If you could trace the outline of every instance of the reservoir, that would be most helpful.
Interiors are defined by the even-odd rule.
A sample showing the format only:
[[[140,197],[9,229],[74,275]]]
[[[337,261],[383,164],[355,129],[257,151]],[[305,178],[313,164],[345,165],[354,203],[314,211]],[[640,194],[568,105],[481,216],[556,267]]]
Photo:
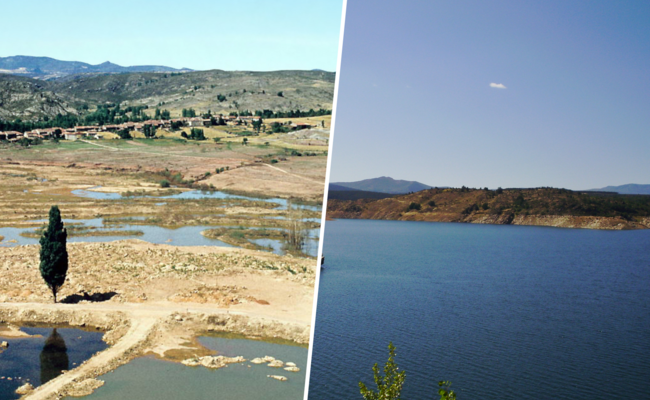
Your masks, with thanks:
[[[437,398],[437,381],[449,380],[459,399],[579,399],[648,398],[650,391],[650,230],[626,231],[603,231],[539,227],[363,220],[327,221],[324,240],[325,265],[320,278],[309,400],[360,398],[358,382],[374,388],[372,367],[375,362],[382,368],[388,357],[388,343],[392,341],[397,350],[396,363],[407,373],[402,398]]]

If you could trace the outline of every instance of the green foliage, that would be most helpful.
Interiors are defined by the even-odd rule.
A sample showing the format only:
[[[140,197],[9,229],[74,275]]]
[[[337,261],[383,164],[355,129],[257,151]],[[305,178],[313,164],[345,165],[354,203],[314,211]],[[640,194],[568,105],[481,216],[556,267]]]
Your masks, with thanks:
[[[277,94],[277,96],[282,97],[284,97],[283,94],[282,90],[281,92],[280,90]]]
[[[252,126],[255,131],[259,133],[260,130],[263,122],[261,118],[252,121]]]
[[[441,397],[440,396],[440,400],[456,400],[456,395],[454,391],[450,390],[451,382],[449,381],[439,381],[438,386],[439,384],[440,390],[439,388],[438,393]]]
[[[151,138],[155,137],[156,133],[156,128],[152,125],[148,124],[144,124],[142,130],[143,133],[146,138]]]
[[[49,213],[49,221],[47,229],[44,231],[40,239],[40,273],[53,294],[55,304],[56,303],[58,290],[64,284],[68,267],[68,256],[66,247],[67,233],[63,224],[58,206],[52,206]]]
[[[360,391],[365,400],[395,400],[400,399],[401,392],[406,375],[405,371],[400,371],[395,361],[395,347],[391,342],[388,347],[389,351],[389,358],[383,369],[384,375],[381,375],[379,367],[376,362],[373,367],[374,381],[377,387],[376,391],[368,389],[364,383],[359,382]]]
[[[191,118],[196,117],[196,112],[194,109],[190,108],[188,109],[182,109],[182,117],[187,118]]]
[[[436,207],[436,204],[434,200],[432,200],[428,202],[428,205],[431,207]]]
[[[192,140],[198,140],[203,141],[201,140],[206,140],[203,129],[197,128],[191,128],[189,137],[188,138]]]
[[[407,209],[407,211],[416,210],[418,211],[421,210],[421,205],[419,203],[411,202]]]
[[[119,131],[118,130],[117,135],[122,139],[133,139],[133,138],[128,129],[124,129]]]
[[[165,179],[160,181],[160,186],[163,188],[169,188],[170,186],[170,182],[167,180]]]
[[[497,194],[499,195],[503,193],[503,189],[500,187],[498,187],[496,191],[496,195]]]
[[[287,128],[280,123],[278,122],[273,122],[271,125],[271,132],[274,133],[283,133],[288,132],[288,128]]]

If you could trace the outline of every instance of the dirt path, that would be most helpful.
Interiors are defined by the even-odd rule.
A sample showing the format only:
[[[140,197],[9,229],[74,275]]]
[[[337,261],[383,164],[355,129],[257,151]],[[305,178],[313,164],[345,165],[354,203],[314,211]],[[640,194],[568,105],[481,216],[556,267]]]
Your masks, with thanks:
[[[174,153],[168,153],[149,151],[144,151],[133,149],[118,148],[110,146],[100,144],[85,140],[79,139],[79,141],[96,146],[105,148],[110,149],[114,151],[121,151],[131,153],[137,153],[149,155],[154,155],[167,156],[180,157],[194,159],[212,159],[212,157],[207,157],[195,155],[185,155]]]
[[[96,355],[80,366],[70,371],[60,375],[56,378],[39,387],[26,398],[35,400],[42,399],[50,399],[59,392],[66,386],[75,381],[79,382],[89,378],[94,378],[95,371],[99,370],[105,366],[120,359],[130,350],[145,342],[158,321],[157,317],[146,317],[144,318],[133,318],[131,327],[127,333],[114,345]]]
[[[12,303],[0,304],[0,310],[28,313],[38,312],[42,315],[52,315],[61,312],[91,313],[98,316],[110,313],[123,313],[130,324],[128,331],[110,347],[94,356],[76,368],[65,373],[37,388],[23,399],[46,400],[55,399],[68,394],[75,386],[84,385],[84,381],[97,377],[127,362],[134,357],[143,353],[168,338],[160,333],[165,330],[165,323],[173,319],[172,316],[181,314],[185,318],[191,319],[198,315],[221,315],[228,318],[240,316],[248,319],[245,330],[250,330],[251,324],[261,323],[261,326],[276,324],[286,324],[308,329],[309,325],[305,323],[304,319],[284,318],[279,319],[257,310],[235,310],[217,307],[213,304],[177,304],[166,302],[140,304],[136,303],[96,303],[74,304]]]
[[[269,164],[264,163],[263,165],[289,175],[318,184],[319,185],[323,185],[323,182],[314,180],[300,175],[294,174]]]

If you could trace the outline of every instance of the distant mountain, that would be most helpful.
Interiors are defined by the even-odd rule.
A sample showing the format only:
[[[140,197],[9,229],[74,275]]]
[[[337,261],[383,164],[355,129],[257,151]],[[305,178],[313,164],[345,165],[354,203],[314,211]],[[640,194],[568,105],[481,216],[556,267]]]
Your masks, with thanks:
[[[101,64],[93,65],[87,63],[75,61],[63,61],[47,57],[19,56],[13,56],[9,57],[0,57],[0,73],[4,73],[30,77],[40,79],[53,79],[71,75],[84,74],[118,73],[139,72],[187,72],[192,71],[189,69],[176,69],[171,67],[150,65],[124,67],[107,61]]]
[[[603,188],[597,189],[591,189],[588,191],[598,191],[615,192],[621,194],[637,194],[650,195],[650,184],[624,184],[626,185],[614,186],[608,186]]]
[[[381,177],[352,182],[338,182],[332,183],[329,185],[337,185],[352,189],[373,192],[377,192],[393,194],[401,194],[419,191],[432,188],[433,187],[414,181],[398,180],[388,177]]]

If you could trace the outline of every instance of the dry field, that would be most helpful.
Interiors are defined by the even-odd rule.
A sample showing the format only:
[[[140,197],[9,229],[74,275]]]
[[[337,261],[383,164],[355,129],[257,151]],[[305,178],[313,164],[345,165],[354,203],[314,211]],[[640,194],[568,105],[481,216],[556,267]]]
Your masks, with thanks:
[[[276,337],[304,343],[308,343],[317,264],[314,258],[275,255],[269,252],[213,246],[175,246],[132,239],[99,243],[68,243],[69,267],[66,282],[59,292],[60,304],[51,304],[51,294],[39,273],[39,245],[16,246],[0,236],[0,324],[69,324],[75,326],[94,326],[106,330],[105,340],[112,345],[83,364],[36,389],[29,398],[53,399],[62,394],[89,393],[97,384],[96,377],[142,354],[151,354],[177,361],[196,355],[211,354],[193,338],[207,331],[234,332],[256,337]],[[51,143],[24,148],[0,143],[0,228],[33,228],[41,225],[52,205],[58,205],[70,233],[75,232],[77,220],[101,219],[105,228],[119,230],[121,225],[150,225],[173,229],[190,226],[220,226],[220,236],[232,226],[241,232],[247,228],[270,228],[257,234],[277,238],[277,229],[287,228],[298,213],[263,199],[277,197],[315,205],[322,201],[326,162],[326,154],[308,156],[292,154],[288,148],[256,143],[253,137],[247,146],[225,136],[223,141],[185,142],[172,139],[146,140],[99,140]],[[177,199],[161,197],[192,190],[197,187],[220,189],[245,195],[250,198],[225,198]],[[124,195],[117,199],[88,198],[74,194],[76,190]],[[302,210],[299,218],[320,218],[321,212]],[[13,328],[0,331],[0,336],[17,333]],[[287,138],[297,146],[305,138]],[[161,180],[171,179],[170,187],[162,187]],[[233,244],[245,247],[256,247],[242,242]],[[308,228],[317,228],[319,224],[310,222]]]

